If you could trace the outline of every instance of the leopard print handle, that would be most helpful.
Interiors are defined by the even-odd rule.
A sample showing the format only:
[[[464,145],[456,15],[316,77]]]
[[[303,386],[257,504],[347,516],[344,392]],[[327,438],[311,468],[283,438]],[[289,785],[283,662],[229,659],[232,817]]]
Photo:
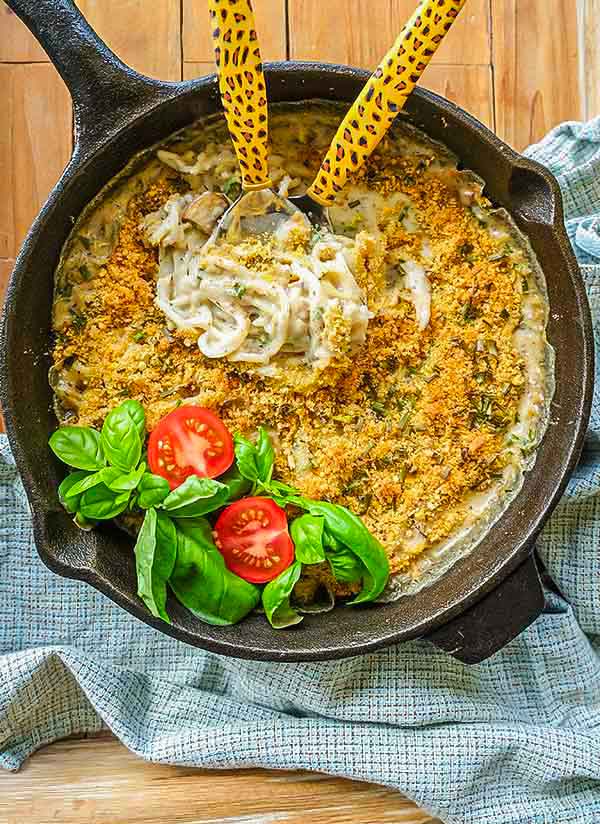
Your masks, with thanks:
[[[242,188],[247,191],[258,190],[271,186],[267,163],[267,146],[268,128],[266,91],[260,51],[251,0],[208,0],[211,27],[221,96],[229,131],[242,173]]]
[[[363,89],[339,127],[315,180],[307,192],[317,202],[326,206],[332,204],[346,182],[348,175],[356,172],[367,159],[385,135],[463,6],[467,0],[423,0],[401,32],[393,47],[386,55]]]

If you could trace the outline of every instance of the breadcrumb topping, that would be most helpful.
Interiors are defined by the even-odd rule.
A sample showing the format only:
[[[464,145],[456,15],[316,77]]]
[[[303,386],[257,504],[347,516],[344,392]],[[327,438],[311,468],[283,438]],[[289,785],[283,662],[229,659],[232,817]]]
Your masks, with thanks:
[[[171,333],[154,302],[157,252],[146,245],[140,225],[143,218],[191,182],[170,170],[130,199],[111,255],[88,282],[72,270],[68,295],[57,294],[55,310],[54,385],[61,420],[98,426],[112,407],[127,396],[143,403],[149,430],[178,405],[191,402],[214,410],[230,430],[252,436],[261,424],[275,434],[277,478],[297,486],[307,496],[342,503],[358,515],[387,549],[393,571],[407,570],[424,550],[449,537],[467,517],[470,495],[491,488],[515,456],[506,446],[506,432],[518,417],[525,380],[524,359],[515,346],[514,334],[521,321],[523,291],[534,288],[525,253],[489,220],[489,205],[480,195],[468,206],[460,193],[461,175],[426,145],[408,153],[389,139],[358,174],[343,205],[358,197],[366,202],[360,221],[352,217],[335,229],[358,239],[352,269],[373,313],[362,350],[349,356],[350,327],[342,312],[332,307],[326,322],[331,347],[339,354],[334,363],[317,373],[292,360],[280,378],[267,378],[243,364],[205,358],[183,332]],[[305,183],[311,180],[334,124],[318,122],[308,136],[284,115],[273,119],[273,150],[282,168]],[[403,284],[402,263],[409,259],[425,267],[431,290],[431,318],[425,329],[418,329],[414,307]],[[268,263],[268,248],[257,241],[247,252],[246,266]],[[303,249],[308,239],[298,234],[297,242]]]

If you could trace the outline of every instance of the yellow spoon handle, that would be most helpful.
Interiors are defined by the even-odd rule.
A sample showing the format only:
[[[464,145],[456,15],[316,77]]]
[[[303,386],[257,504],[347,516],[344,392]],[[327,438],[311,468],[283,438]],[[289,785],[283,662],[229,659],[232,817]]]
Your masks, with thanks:
[[[317,175],[308,192],[313,199],[324,206],[330,205],[346,183],[348,175],[357,171],[370,155],[385,135],[434,54],[467,0],[422,0],[395,42],[365,86],[340,125]]]
[[[260,51],[251,0],[208,0],[212,35],[221,97],[230,134],[241,170],[243,189],[247,191],[264,189],[272,185],[268,175],[267,154],[268,120],[266,91]]]

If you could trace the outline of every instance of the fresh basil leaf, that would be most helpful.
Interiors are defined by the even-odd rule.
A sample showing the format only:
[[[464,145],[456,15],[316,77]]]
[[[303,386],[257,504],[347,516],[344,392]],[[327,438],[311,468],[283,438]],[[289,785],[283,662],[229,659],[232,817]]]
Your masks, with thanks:
[[[70,426],[63,426],[53,433],[49,440],[49,446],[58,458],[68,465],[78,469],[94,471],[100,469],[106,464],[101,443],[100,433],[90,427]]]
[[[137,401],[133,399],[128,399],[121,404],[118,408],[123,413],[127,414],[136,427],[136,428],[143,444],[146,432],[145,425],[145,414],[143,406]]]
[[[115,471],[118,473],[118,470],[112,470],[108,467],[104,467],[103,469],[93,473],[87,473],[85,477],[81,478],[79,482],[72,487],[70,491],[70,495],[81,495],[86,491],[104,482],[105,474],[108,469],[108,472]]]
[[[342,547],[338,549],[327,550],[326,554],[326,558],[330,565],[333,576],[337,581],[347,583],[353,583],[363,578],[367,572],[366,568],[357,556],[347,548]]]
[[[131,491],[137,488],[146,470],[146,465],[143,461],[136,470],[124,474],[117,470],[108,467],[100,473],[105,475],[104,482],[111,490],[120,492]],[[117,474],[111,478],[108,474],[111,470]]]
[[[363,587],[356,597],[348,603],[354,605],[374,600],[379,596],[385,587],[389,578],[389,561],[382,546],[369,531],[358,517],[342,506],[321,501],[317,501],[299,496],[290,496],[289,502],[307,510],[312,514],[324,516],[326,532],[358,557],[364,566]]]
[[[229,493],[228,487],[216,480],[193,475],[188,477],[185,481],[165,498],[161,507],[173,517],[180,518],[195,518],[211,512],[221,507],[227,502]]]
[[[169,582],[170,586],[178,600],[196,616],[207,623],[215,625],[229,625],[237,623],[255,607],[260,599],[260,590],[254,585],[247,582],[227,569],[223,557],[214,545],[210,524],[203,518],[194,523],[177,522],[177,555],[175,567]]]
[[[293,589],[299,579],[302,569],[301,562],[295,561],[292,565],[282,572],[278,577],[267,583],[262,593],[262,604],[267,618],[272,626],[277,629],[288,627],[300,623],[304,618],[290,605],[290,597]]]
[[[281,508],[285,508],[291,501],[292,497],[300,495],[296,489],[278,481],[271,480],[264,488],[264,493],[274,500]]]
[[[295,547],[295,555],[297,560],[303,564],[316,564],[325,561],[325,554],[323,543],[324,517],[307,513],[293,520],[290,526],[290,534]]]
[[[157,506],[163,502],[170,492],[170,487],[168,481],[162,477],[151,473],[145,472],[142,477],[137,488],[138,497],[137,502],[142,509],[148,509],[153,506]]]
[[[271,479],[275,457],[275,455],[270,436],[264,427],[259,427],[256,448],[256,456],[255,460],[258,471],[258,479],[263,483],[268,484]]]
[[[103,482],[85,491],[80,501],[79,508],[79,513],[85,518],[89,520],[108,520],[115,517],[126,509],[130,496],[130,492],[116,492],[109,489]]]
[[[269,484],[272,475],[275,455],[269,434],[264,428],[260,426],[256,446],[238,433],[234,436],[234,443],[237,467],[242,476],[248,480],[265,484]]]
[[[105,419],[101,433],[102,446],[104,453],[110,464],[123,472],[129,472],[137,467],[140,460],[142,448],[142,440],[139,433],[139,419],[134,416],[130,407],[125,402],[111,411]]]
[[[138,536],[134,551],[135,552],[138,587],[138,594],[153,615],[171,624],[170,619],[166,611],[167,583],[173,571],[176,559],[177,541],[175,526],[168,516],[153,509],[148,509]]]
[[[217,479],[218,481],[226,486],[228,490],[228,503],[240,499],[250,492],[252,485],[249,480],[242,476],[237,466],[234,464],[231,469]]]
[[[76,471],[66,476],[59,486],[58,491],[59,500],[63,507],[71,514],[76,513],[78,508],[81,495],[73,492],[72,491],[74,487],[78,486],[79,482],[90,476],[90,473],[86,471]]]
[[[237,466],[241,475],[248,480],[254,482],[259,480],[259,469],[257,463],[257,449],[251,442],[238,433],[234,434],[234,446]]]

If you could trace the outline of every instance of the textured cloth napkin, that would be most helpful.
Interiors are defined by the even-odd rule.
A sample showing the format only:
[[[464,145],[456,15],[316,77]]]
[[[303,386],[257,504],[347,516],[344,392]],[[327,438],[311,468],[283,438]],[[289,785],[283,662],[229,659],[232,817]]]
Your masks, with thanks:
[[[421,640],[365,656],[331,663],[267,664],[227,659],[183,645],[138,622],[86,585],[54,576],[42,564],[34,550],[27,503],[5,439],[0,441],[0,766],[15,770],[36,748],[66,735],[108,727],[134,752],[154,761],[219,768],[243,767],[302,768],[373,781],[397,788],[449,824],[588,824],[600,821],[600,408],[597,396],[584,455],[561,503],[538,543],[540,554],[565,598],[549,593],[545,614],[505,649],[481,665],[466,667]],[[600,118],[588,124],[565,123],[528,152],[556,173],[564,194],[568,231],[581,263],[595,317],[596,331],[600,330],[600,166]]]

